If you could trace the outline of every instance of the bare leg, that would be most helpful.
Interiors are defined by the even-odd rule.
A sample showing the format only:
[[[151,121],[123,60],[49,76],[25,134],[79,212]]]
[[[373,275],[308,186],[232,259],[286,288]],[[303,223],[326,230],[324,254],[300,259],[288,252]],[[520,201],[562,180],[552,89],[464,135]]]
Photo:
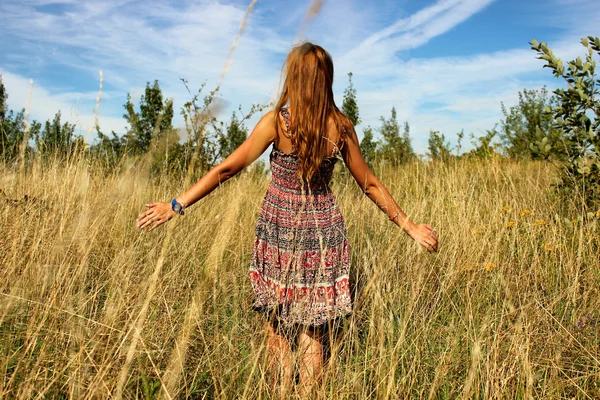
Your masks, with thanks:
[[[269,359],[268,368],[272,377],[271,384],[275,391],[279,391],[281,398],[287,398],[292,385],[293,369],[291,350],[289,341],[280,333],[276,330],[270,322],[267,322],[265,328],[267,332],[268,355]]]
[[[303,398],[307,398],[314,394],[313,391],[318,387],[321,382],[323,373],[323,340],[324,334],[321,329],[310,329],[304,328],[299,332],[298,341],[298,347],[300,362],[300,377],[301,391]]]

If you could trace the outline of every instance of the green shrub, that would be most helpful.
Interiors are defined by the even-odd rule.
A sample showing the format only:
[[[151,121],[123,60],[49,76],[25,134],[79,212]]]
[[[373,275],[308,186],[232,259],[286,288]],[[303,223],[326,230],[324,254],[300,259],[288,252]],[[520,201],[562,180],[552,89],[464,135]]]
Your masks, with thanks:
[[[600,55],[600,38],[590,36],[581,40],[587,52],[583,61],[580,56],[575,60],[569,62],[566,68],[561,60],[555,56],[545,43],[538,43],[535,39],[531,43],[532,49],[539,54],[538,58],[547,61],[544,66],[551,69],[555,77],[564,79],[567,84],[567,88],[560,88],[554,91],[558,104],[553,110],[547,107],[545,111],[553,115],[555,126],[563,131],[567,154],[566,161],[563,168],[558,187],[565,195],[580,194],[587,206],[597,206],[600,202],[600,101],[599,96],[600,79],[596,79],[596,63],[594,56]]]

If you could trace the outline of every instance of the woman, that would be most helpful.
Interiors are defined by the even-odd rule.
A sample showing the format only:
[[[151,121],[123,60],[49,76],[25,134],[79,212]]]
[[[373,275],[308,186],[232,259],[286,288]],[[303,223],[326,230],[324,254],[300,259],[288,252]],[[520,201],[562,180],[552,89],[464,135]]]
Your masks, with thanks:
[[[351,121],[339,111],[335,104],[332,88],[334,72],[331,57],[324,49],[311,43],[305,43],[292,49],[285,62],[286,76],[282,93],[275,110],[264,115],[245,142],[226,159],[170,203],[152,203],[138,218],[138,227],[154,229],[206,196],[223,182],[235,175],[254,161],[273,143],[270,156],[272,179],[264,199],[257,224],[249,276],[256,296],[255,309],[267,312],[269,316],[266,326],[271,364],[284,395],[291,386],[293,371],[291,357],[293,344],[300,350],[300,380],[303,393],[309,393],[321,379],[323,359],[323,329],[329,322],[352,312],[348,276],[350,256],[345,224],[333,194],[328,185],[339,154],[364,193],[396,224],[412,238],[432,252],[437,250],[438,242],[435,231],[430,225],[413,223],[395,202],[383,184],[374,176],[361,155],[358,139]],[[291,326],[296,328],[293,335],[287,334]]]

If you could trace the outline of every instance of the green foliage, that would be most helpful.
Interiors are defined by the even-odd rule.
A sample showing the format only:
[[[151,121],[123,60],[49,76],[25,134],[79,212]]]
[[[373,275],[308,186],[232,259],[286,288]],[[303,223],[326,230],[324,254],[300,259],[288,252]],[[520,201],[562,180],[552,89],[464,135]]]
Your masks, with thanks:
[[[8,95],[5,88],[4,84],[3,83],[2,76],[0,73],[0,122],[1,124],[4,120],[6,116],[7,108],[7,101]]]
[[[529,149],[531,153],[531,157],[535,159],[549,159],[552,153],[558,149],[564,148],[563,143],[561,142],[556,142],[553,146],[548,139],[548,136],[544,135],[542,131],[539,127],[536,127],[536,136],[529,145]],[[562,158],[563,152],[559,151],[557,155]]]
[[[25,126],[25,110],[23,109],[16,113],[8,108],[8,94],[2,80],[2,76],[0,74],[0,159],[9,162],[16,160],[20,153],[20,148],[23,143],[26,129],[29,133],[28,137],[37,136],[41,129],[41,124],[34,120],[29,126],[27,130]],[[25,140],[25,149],[26,153],[30,153],[32,149]]]
[[[360,149],[363,156],[369,167],[373,167],[373,164],[375,161],[377,153],[377,142],[373,140],[373,129],[369,126],[363,130],[363,138],[360,143]]]
[[[248,114],[244,115],[241,105],[239,106],[238,111],[241,115],[241,119],[239,119],[236,112],[232,112],[232,115],[228,125],[226,125],[222,122],[216,123],[216,118],[213,118],[212,125],[215,131],[215,136],[218,141],[219,150],[218,152],[221,160],[225,159],[245,141],[248,135],[248,129],[245,125],[246,121],[258,112],[262,112],[266,105],[253,104]]]
[[[1,152],[5,160],[8,161],[14,160],[18,154],[19,144],[23,141],[24,123],[24,109],[15,114],[11,109],[5,115],[0,128],[0,138],[2,146]]]
[[[237,117],[235,112],[233,112],[229,123],[224,133],[219,134],[220,158],[225,159],[246,140],[248,133],[248,129],[240,123],[240,121]]]
[[[2,79],[2,75],[0,75],[0,156],[2,156],[8,144],[8,140],[7,133],[5,127],[5,122],[7,110],[7,98],[8,96]]]
[[[345,89],[344,94],[342,108],[343,113],[351,120],[354,126],[359,125],[361,122],[359,115],[359,110],[358,105],[356,99],[356,90],[353,85],[352,80],[353,73],[351,72],[348,73],[349,81],[349,86]]]
[[[472,157],[482,159],[487,159],[499,155],[498,151],[499,147],[498,143],[494,141],[498,133],[496,129],[487,130],[485,135],[479,137],[475,137],[472,133],[470,136],[471,142],[474,147],[468,154],[467,152],[467,157]]]
[[[462,142],[464,138],[464,130],[460,130],[462,131],[457,133],[457,139],[456,154],[458,157],[461,153],[462,149]]]
[[[101,132],[99,125],[96,125],[96,133],[98,137],[98,142],[89,147],[89,152],[95,159],[102,160],[107,168],[111,169],[115,167],[125,154],[126,141],[124,137],[119,137],[113,130],[110,137]]]
[[[382,125],[379,131],[382,137],[378,145],[378,158],[386,161],[394,165],[399,165],[415,158],[415,154],[411,144],[410,133],[410,127],[407,121],[404,123],[404,127],[402,135],[400,133],[400,126],[397,120],[397,114],[394,106],[391,111],[391,117],[386,120],[383,116],[380,118]]]
[[[533,39],[530,47],[538,53],[538,58],[547,61],[544,66],[552,70],[555,77],[564,79],[567,85],[566,89],[560,88],[554,91],[558,104],[553,108],[544,109],[554,118],[554,127],[561,131],[564,136],[566,144],[566,160],[558,187],[566,196],[575,192],[582,195],[585,203],[590,206],[600,204],[600,79],[596,79],[596,62],[593,57],[600,55],[600,38],[589,36],[580,40],[586,50],[585,61],[580,57],[567,63],[566,69],[561,60],[555,56],[545,43],[539,43]]]
[[[218,159],[218,154],[217,143],[211,135],[207,125],[211,124],[214,125],[215,119],[213,115],[215,111],[218,107],[214,101],[218,88],[212,91],[207,95],[201,96],[205,85],[204,83],[193,96],[185,79],[181,79],[188,92],[192,97],[190,101],[186,102],[182,107],[180,113],[184,119],[187,138],[181,150],[181,157],[182,163],[186,166],[189,177],[194,177],[208,170],[214,166]],[[202,97],[202,105],[198,104],[201,97]]]
[[[38,137],[41,130],[41,124],[34,120],[30,123],[27,129],[25,125],[25,110],[23,109],[16,113],[12,110],[8,110],[7,101],[8,95],[2,82],[0,76],[0,102],[2,102],[4,108],[0,112],[0,144],[0,156],[4,161],[9,162],[15,161],[19,155],[21,146],[24,144],[26,153],[30,153],[34,150],[29,146],[28,140],[24,137],[26,130],[28,135],[27,138]]]
[[[173,104],[172,99],[163,100],[162,91],[156,79],[151,87],[149,81],[146,85],[145,92],[141,97],[140,101],[139,112],[136,111],[131,99],[130,93],[128,94],[126,103],[124,106],[126,112],[123,116],[127,120],[129,127],[125,136],[128,151],[133,155],[142,155],[149,151],[151,143],[153,139],[158,139],[167,134],[168,131],[172,130],[173,108]]]
[[[446,140],[444,135],[438,131],[431,130],[430,135],[428,141],[428,147],[429,151],[428,155],[430,159],[435,160],[447,161],[452,157],[450,145]]]
[[[37,151],[45,158],[56,156],[61,157],[66,157],[73,153],[76,147],[75,125],[67,122],[61,123],[61,113],[59,110],[52,121],[46,121],[43,129],[37,136],[35,133],[30,137],[34,137]]]
[[[247,114],[243,113],[241,105],[238,109],[239,115],[234,111],[228,125],[218,120],[214,115],[220,111],[222,105],[214,99],[219,89],[218,88],[203,96],[204,83],[193,96],[189,89],[187,81],[182,79],[184,85],[192,97],[190,101],[186,102],[181,109],[181,114],[184,119],[187,138],[179,150],[179,157],[181,164],[187,168],[189,177],[194,177],[203,173],[215,166],[218,162],[231,154],[246,138],[249,132],[244,123],[255,114],[261,112],[266,108],[266,104],[253,104]]]
[[[566,152],[562,131],[554,127],[552,115],[544,110],[555,108],[556,98],[548,95],[546,87],[539,90],[531,90],[525,89],[519,93],[519,99],[518,104],[507,109],[503,103],[501,105],[504,118],[501,122],[501,128],[499,135],[504,152],[511,158],[551,159],[564,159]]]

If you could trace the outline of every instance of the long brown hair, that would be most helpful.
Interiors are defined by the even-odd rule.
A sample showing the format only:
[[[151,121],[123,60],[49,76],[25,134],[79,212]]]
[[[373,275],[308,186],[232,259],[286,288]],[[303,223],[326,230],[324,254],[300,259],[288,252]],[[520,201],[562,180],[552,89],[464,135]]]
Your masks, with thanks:
[[[275,109],[278,113],[288,103],[293,112],[293,117],[286,134],[290,139],[299,163],[299,176],[309,181],[315,175],[326,156],[328,146],[327,129],[329,119],[331,115],[340,133],[340,141],[343,142],[354,128],[352,122],[339,110],[335,104],[332,87],[334,75],[333,62],[329,53],[320,46],[307,42],[293,48],[289,54],[284,65],[285,79],[280,98]],[[280,118],[275,118],[275,127],[278,132],[285,130],[280,130]]]

